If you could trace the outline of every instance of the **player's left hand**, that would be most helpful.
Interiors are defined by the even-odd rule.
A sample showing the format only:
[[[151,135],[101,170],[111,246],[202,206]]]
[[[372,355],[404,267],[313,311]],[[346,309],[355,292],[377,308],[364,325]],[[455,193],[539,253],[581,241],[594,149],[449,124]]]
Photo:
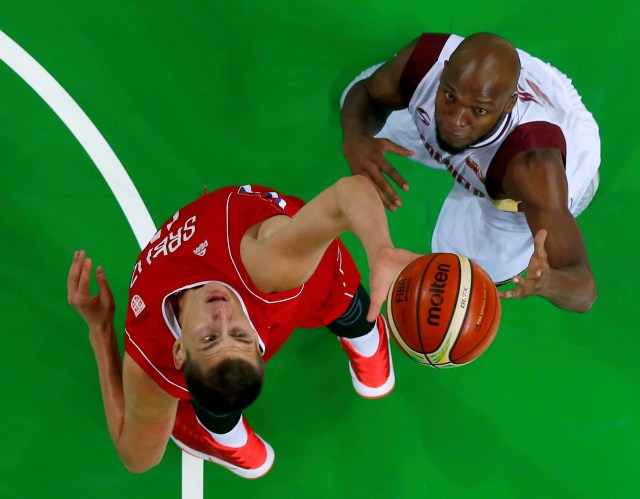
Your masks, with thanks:
[[[406,266],[421,255],[403,249],[391,248],[385,248],[380,250],[376,256],[369,261],[370,273],[369,277],[370,291],[370,299],[371,301],[367,317],[368,322],[374,322],[380,313],[383,302],[386,300],[389,289],[395,279]]]
[[[550,269],[545,248],[545,244],[547,233],[546,229],[541,229],[535,234],[534,241],[534,250],[526,272],[526,277],[517,276],[513,277],[511,281],[518,286],[514,289],[498,293],[501,298],[524,298],[540,294],[547,286],[549,279]]]
[[[112,327],[115,310],[115,303],[106,276],[101,266],[96,269],[96,275],[99,291],[97,295],[91,296],[89,291],[92,269],[92,260],[86,257],[85,251],[76,251],[68,275],[68,302],[83,318],[91,330]]]

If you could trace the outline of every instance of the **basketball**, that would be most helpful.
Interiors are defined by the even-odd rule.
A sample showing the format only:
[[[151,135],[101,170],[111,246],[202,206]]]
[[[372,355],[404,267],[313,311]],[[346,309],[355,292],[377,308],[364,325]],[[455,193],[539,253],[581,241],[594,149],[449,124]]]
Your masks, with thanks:
[[[419,257],[404,268],[395,280],[389,291],[386,304],[386,314],[392,338],[404,353],[421,364],[437,368],[447,368],[460,366],[469,363],[478,357],[487,349],[494,339],[500,322],[501,306],[497,289],[489,276],[479,265],[462,256],[449,253],[434,253]]]

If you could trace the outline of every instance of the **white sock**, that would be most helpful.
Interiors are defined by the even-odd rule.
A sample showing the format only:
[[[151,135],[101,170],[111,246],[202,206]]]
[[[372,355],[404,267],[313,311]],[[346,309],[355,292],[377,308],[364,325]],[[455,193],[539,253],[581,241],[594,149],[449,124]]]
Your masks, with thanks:
[[[248,435],[243,423],[243,417],[241,416],[235,427],[229,432],[222,434],[215,433],[209,430],[198,420],[198,421],[209,433],[217,443],[229,447],[238,448],[244,446],[248,440]]]
[[[365,357],[372,357],[376,352],[379,345],[379,332],[377,326],[377,320],[372,330],[368,333],[362,336],[355,338],[342,338],[345,340],[361,355]]]

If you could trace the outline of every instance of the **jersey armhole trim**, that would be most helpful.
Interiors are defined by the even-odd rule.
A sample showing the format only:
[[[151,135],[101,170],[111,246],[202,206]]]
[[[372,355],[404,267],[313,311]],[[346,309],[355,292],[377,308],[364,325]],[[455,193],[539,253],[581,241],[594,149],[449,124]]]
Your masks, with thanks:
[[[450,35],[448,34],[429,33],[421,35],[402,72],[399,83],[399,89],[407,107],[416,89],[425,76],[436,63]]]
[[[188,390],[167,378],[150,360],[139,346],[132,338],[130,333],[125,329],[126,341],[136,349],[132,351],[127,349],[125,344],[125,350],[139,366],[141,368],[164,390],[168,392],[172,396],[182,399],[191,397],[186,397],[183,395],[188,395]],[[169,390],[167,386],[163,386],[158,382],[158,378],[163,380],[170,385],[171,389]],[[139,361],[144,358],[145,364],[144,365]],[[151,372],[145,365],[151,368]],[[152,375],[156,372],[157,376]]]

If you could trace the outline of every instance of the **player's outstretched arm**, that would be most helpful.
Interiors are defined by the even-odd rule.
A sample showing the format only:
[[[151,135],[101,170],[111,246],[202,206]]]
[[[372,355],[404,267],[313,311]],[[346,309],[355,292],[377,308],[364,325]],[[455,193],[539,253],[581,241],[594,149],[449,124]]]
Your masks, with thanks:
[[[354,84],[347,94],[341,112],[341,121],[343,132],[343,151],[353,174],[361,174],[370,178],[376,187],[379,195],[385,206],[393,210],[401,206],[401,200],[385,176],[389,177],[404,190],[408,190],[408,183],[400,174],[384,157],[387,152],[403,156],[410,156],[414,153],[387,139],[379,139],[373,138],[383,126],[390,111],[406,107],[399,89],[400,76],[404,67],[416,44],[415,40],[398,53],[396,57],[382,66],[371,76]]]
[[[518,285],[514,290],[500,293],[503,298],[522,298],[534,295],[542,296],[559,307],[573,311],[585,312],[589,310],[596,298],[597,290],[588,260],[584,240],[575,219],[567,207],[568,187],[560,152],[552,149],[540,149],[522,153],[516,156],[509,165],[503,183],[505,193],[512,198],[521,200],[526,218],[534,237],[534,251],[529,264],[526,277],[514,277],[512,281]]]
[[[268,292],[288,290],[303,284],[314,272],[329,244],[344,232],[351,231],[361,242],[367,255],[370,271],[371,308],[368,316],[372,321],[377,315],[393,280],[403,267],[419,255],[410,252],[394,248],[390,236],[384,207],[377,196],[374,185],[363,176],[357,175],[352,177],[343,178],[321,193],[300,209],[293,218],[274,217],[265,221],[256,238],[243,238],[241,249],[243,262],[253,281],[261,290]]]
[[[143,472],[159,463],[164,453],[174,423],[177,401],[164,392],[125,354],[124,364],[121,359],[113,322],[115,307],[113,297],[105,273],[101,267],[95,269],[99,292],[96,296],[90,296],[89,289],[93,263],[83,251],[75,252],[68,276],[68,302],[82,317],[89,327],[89,340],[95,355],[109,432],[124,466],[131,472]]]

